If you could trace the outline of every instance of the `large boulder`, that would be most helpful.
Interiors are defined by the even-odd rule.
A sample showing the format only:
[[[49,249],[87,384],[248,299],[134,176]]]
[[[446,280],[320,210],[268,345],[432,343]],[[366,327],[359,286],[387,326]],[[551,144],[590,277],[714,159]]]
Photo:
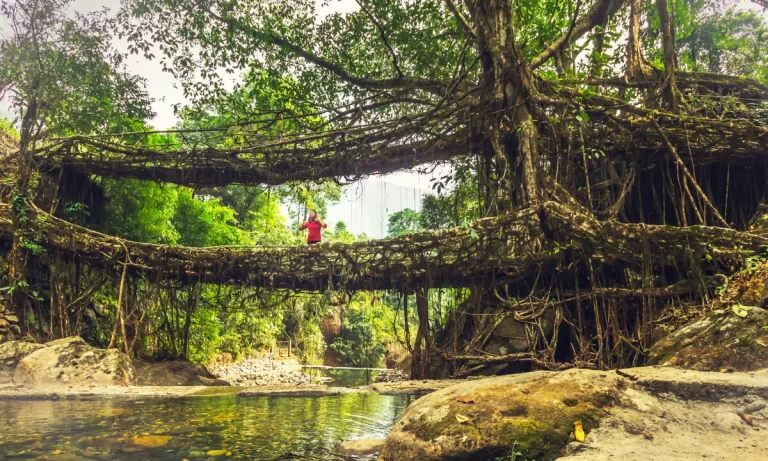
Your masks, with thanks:
[[[97,349],[90,346],[79,337],[71,337],[50,342],[22,358],[16,366],[13,377],[14,383],[29,386],[35,386],[42,387],[65,384],[74,386],[83,385],[133,385],[135,381],[135,370],[128,356],[114,349]]]
[[[570,370],[562,373],[540,371],[465,382],[438,391],[421,398],[409,407],[388,437],[379,459],[385,461],[428,460],[491,460],[506,456],[513,460],[517,451],[520,459],[552,460],[557,458],[567,443],[576,421],[580,421],[587,432],[596,427],[606,408],[614,404],[627,384],[618,374],[586,370]]]
[[[45,346],[37,343],[18,341],[10,341],[5,343],[0,344],[0,384],[12,383],[13,373],[20,360],[27,355]]]
[[[650,349],[649,362],[653,365],[665,365],[704,371],[751,371],[768,367],[768,311],[760,308],[734,304],[731,308],[714,311],[706,316],[687,325],[661,339]]]
[[[504,355],[531,351],[536,345],[536,339],[542,332],[548,341],[554,330],[555,313],[554,309],[547,309],[540,318],[538,326],[516,320],[513,316],[507,316],[497,325],[484,349],[487,352],[493,355]]]
[[[204,365],[196,364],[186,360],[180,360],[161,362],[153,362],[138,360],[134,360],[133,364],[136,371],[136,385],[143,386],[230,386],[227,381],[219,379],[208,370]]]

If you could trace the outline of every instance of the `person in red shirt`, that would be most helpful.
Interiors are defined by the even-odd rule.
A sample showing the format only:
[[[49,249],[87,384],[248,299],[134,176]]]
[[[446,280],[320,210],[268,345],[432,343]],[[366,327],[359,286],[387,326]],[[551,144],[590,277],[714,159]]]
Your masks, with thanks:
[[[321,228],[327,228],[327,224],[319,218],[315,210],[310,210],[309,215],[309,220],[301,224],[298,230],[303,230],[308,229],[307,244],[310,245],[320,243],[322,239],[321,234]]]

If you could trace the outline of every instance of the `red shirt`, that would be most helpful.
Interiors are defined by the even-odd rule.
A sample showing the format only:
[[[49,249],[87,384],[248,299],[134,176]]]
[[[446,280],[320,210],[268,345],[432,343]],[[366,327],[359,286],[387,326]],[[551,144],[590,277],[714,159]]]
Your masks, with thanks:
[[[300,230],[308,229],[308,233],[307,242],[321,242],[321,228],[327,228],[327,224],[323,223],[322,225],[316,220],[312,220],[302,224],[299,229]]]

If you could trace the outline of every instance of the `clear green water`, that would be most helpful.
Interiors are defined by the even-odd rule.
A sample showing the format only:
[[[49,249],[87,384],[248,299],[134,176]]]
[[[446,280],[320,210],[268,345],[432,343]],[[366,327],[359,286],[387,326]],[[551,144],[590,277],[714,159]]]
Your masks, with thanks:
[[[370,437],[384,438],[410,402],[416,398],[408,396],[384,396],[376,394],[352,393],[336,396],[317,398],[237,398],[232,396],[137,400],[115,399],[88,401],[0,401],[0,460],[44,460],[49,461],[122,460],[335,460],[346,459],[335,453],[334,448],[340,441]]]

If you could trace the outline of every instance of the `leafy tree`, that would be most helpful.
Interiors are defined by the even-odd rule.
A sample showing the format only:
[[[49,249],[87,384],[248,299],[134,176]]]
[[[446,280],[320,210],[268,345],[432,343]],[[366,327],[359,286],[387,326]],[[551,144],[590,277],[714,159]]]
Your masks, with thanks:
[[[388,235],[392,237],[410,233],[415,233],[423,230],[421,223],[421,218],[420,214],[409,208],[405,208],[390,215],[388,222]]]
[[[379,365],[385,350],[385,346],[374,327],[369,313],[365,309],[352,308],[345,310],[342,333],[330,346],[342,358],[344,365],[356,367],[375,367]]]
[[[11,267],[9,274],[11,286],[18,287],[12,300],[20,317],[26,318],[21,311],[27,302],[27,252],[34,249],[25,233],[33,159],[30,152],[37,142],[49,135],[75,132],[86,134],[99,130],[109,130],[115,128],[115,122],[133,118],[144,119],[152,116],[149,99],[144,89],[144,81],[126,72],[123,63],[124,55],[111,48],[111,34],[115,27],[104,11],[87,15],[75,14],[71,18],[68,9],[73,0],[11,0],[0,3],[0,15],[10,26],[0,39],[0,97],[8,101],[20,120],[19,151],[14,198],[13,224],[16,230],[10,255]]]
[[[420,226],[425,229],[434,230],[450,227],[455,224],[453,204],[448,197],[429,194],[422,199],[422,210],[420,214]]]
[[[768,55],[765,51],[765,44],[768,39],[768,24],[763,15],[754,12],[738,11],[733,8],[724,11],[712,11],[703,8],[699,11],[692,11],[693,15],[688,27],[678,33],[678,44],[680,49],[681,65],[692,70],[753,77],[763,82],[768,82]]]
[[[178,244],[188,246],[242,245],[250,243],[247,232],[237,226],[234,210],[221,204],[219,200],[215,199],[201,200],[194,197],[191,190],[185,189],[179,191],[176,211],[171,220],[171,224],[179,235]]]
[[[73,133],[84,134],[115,129],[122,121],[133,119],[143,120],[153,116],[143,79],[127,72],[124,65],[126,55],[115,50],[111,45],[114,23],[105,10],[85,15],[70,11],[73,0],[12,0],[0,4],[0,14],[10,25],[10,31],[0,37],[0,95],[4,95],[21,119],[22,144],[32,142],[32,137],[39,138],[43,135]]]

